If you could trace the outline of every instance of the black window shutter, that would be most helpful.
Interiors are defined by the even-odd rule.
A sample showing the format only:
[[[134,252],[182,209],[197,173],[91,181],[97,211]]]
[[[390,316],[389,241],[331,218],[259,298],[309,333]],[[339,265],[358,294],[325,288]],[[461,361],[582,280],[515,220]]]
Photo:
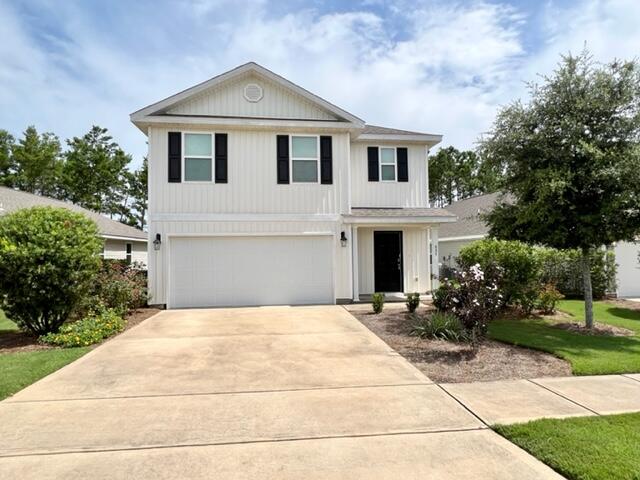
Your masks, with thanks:
[[[181,156],[182,152],[181,143],[181,132],[168,132],[168,182],[175,183],[181,183]]]
[[[368,161],[368,180],[377,182],[379,179],[379,168],[378,147],[368,147],[367,151]]]
[[[397,148],[397,178],[398,182],[408,182],[408,150],[406,147]]]
[[[227,183],[228,179],[228,165],[227,142],[227,134],[223,133],[220,134],[216,133],[215,136],[215,183]]]
[[[332,184],[332,136],[320,136],[320,172],[321,184]]]
[[[288,135],[277,135],[277,184],[289,184],[289,139]]]

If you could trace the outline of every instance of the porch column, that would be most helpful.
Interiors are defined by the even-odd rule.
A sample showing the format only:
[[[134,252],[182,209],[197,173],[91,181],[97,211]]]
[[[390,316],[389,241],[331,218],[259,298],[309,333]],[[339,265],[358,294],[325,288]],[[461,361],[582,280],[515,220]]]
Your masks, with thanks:
[[[438,226],[436,225],[430,227],[430,242],[431,264],[431,287],[432,291],[437,289],[439,286],[439,267],[440,263],[439,258],[439,249]]]
[[[352,295],[353,301],[359,301],[359,279],[358,246],[358,237],[357,233],[358,227],[353,224],[351,228],[352,232],[351,236],[352,256]]]

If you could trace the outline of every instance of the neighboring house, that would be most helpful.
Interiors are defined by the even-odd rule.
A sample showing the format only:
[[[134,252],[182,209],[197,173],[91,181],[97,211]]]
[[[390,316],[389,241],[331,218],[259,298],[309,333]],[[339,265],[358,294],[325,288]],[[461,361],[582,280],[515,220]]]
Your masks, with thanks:
[[[473,197],[453,203],[445,208],[458,217],[458,222],[443,225],[440,230],[439,241],[439,262],[444,265],[455,266],[455,259],[463,247],[474,241],[484,238],[488,233],[488,226],[480,219],[480,215],[488,212],[492,209],[499,197],[499,193],[493,193]],[[640,297],[640,243],[620,242],[614,248],[617,266],[617,296],[622,297]]]
[[[480,216],[490,211],[499,199],[499,193],[494,193],[490,194],[480,195],[454,202],[446,207],[447,211],[457,216],[458,222],[442,225],[439,235],[439,263],[449,266],[454,266],[456,258],[463,247],[474,241],[484,238],[488,233],[488,228],[484,221],[481,220]]]
[[[442,136],[365,125],[364,121],[255,63],[248,63],[131,114],[131,121],[148,137],[149,189],[149,253],[149,289],[156,302],[171,308],[221,306],[329,303],[349,301],[374,292],[428,292],[432,287],[429,248],[430,234],[435,240],[439,224],[456,220],[447,211],[428,207],[427,153],[430,148],[440,142]]]
[[[615,245],[614,250],[616,258],[617,268],[617,292],[619,297],[633,297],[640,298],[640,239],[637,243],[629,242],[620,242]]]
[[[110,219],[100,214],[70,203],[5,187],[0,187],[0,215],[26,208],[41,206],[61,207],[83,214],[93,220],[97,225],[101,236],[104,240],[103,258],[111,259],[122,259],[147,265],[147,233],[138,229]]]

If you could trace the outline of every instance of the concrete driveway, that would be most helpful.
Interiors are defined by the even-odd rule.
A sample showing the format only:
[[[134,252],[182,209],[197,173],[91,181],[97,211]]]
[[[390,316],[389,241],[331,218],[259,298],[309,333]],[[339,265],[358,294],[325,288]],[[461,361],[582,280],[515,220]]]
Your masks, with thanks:
[[[0,404],[0,478],[77,479],[95,478],[188,479],[232,478],[237,479],[393,479],[398,478],[513,479],[561,478],[548,468],[491,431],[444,390],[433,383],[339,306],[164,311]]]

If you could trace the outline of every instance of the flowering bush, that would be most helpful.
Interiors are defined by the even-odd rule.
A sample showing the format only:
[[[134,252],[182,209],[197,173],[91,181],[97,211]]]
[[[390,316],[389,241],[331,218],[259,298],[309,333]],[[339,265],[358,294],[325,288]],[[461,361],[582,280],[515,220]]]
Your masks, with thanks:
[[[503,299],[499,289],[502,279],[502,271],[500,267],[490,264],[483,270],[478,263],[455,272],[451,279],[445,279],[441,285],[434,293],[434,305],[438,310],[451,313],[457,317],[468,332],[481,335],[485,333],[489,322],[496,317],[501,308]]]
[[[113,309],[122,317],[130,311],[143,307],[147,304],[148,297],[145,272],[134,265],[128,265],[123,262],[115,260],[103,260],[98,274],[95,278],[90,297],[86,298],[82,308],[78,309],[76,318],[82,318],[98,305]]]
[[[101,308],[96,312],[92,312],[86,317],[80,320],[70,323],[64,324],[57,333],[50,333],[40,337],[40,341],[46,344],[68,348],[73,347],[87,346],[96,343],[117,333],[123,330],[125,326],[125,322],[117,313],[114,309],[107,309]]]

